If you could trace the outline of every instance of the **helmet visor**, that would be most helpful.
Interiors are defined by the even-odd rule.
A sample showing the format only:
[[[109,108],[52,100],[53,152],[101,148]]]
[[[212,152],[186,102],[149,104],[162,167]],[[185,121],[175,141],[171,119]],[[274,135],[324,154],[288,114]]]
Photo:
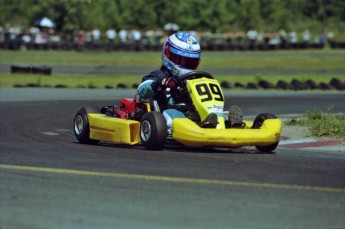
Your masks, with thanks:
[[[170,56],[169,59],[177,65],[183,68],[194,70],[198,67],[200,60],[200,58],[192,58],[178,55],[174,53],[170,52]]]
[[[181,51],[178,50],[174,48],[168,43],[165,47],[164,53],[169,59],[171,61],[175,64],[183,68],[189,69],[191,70],[195,70],[198,66],[200,62],[200,53],[189,53]]]

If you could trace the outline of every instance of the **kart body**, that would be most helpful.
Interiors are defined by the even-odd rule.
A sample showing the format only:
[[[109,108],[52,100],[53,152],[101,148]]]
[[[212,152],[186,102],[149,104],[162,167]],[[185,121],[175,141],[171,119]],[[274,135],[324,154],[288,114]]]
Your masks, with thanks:
[[[173,118],[171,128],[168,127],[165,119],[162,113],[165,109],[174,108],[178,109],[175,104],[170,106],[162,103],[159,99],[155,98],[148,101],[144,101],[137,95],[132,98],[122,98],[118,107],[111,106],[100,109],[90,108],[81,108],[75,117],[74,124],[74,129],[75,135],[79,142],[84,143],[96,143],[100,141],[110,142],[118,144],[136,145],[141,143],[147,149],[159,150],[163,148],[167,139],[172,139],[186,146],[231,147],[254,146],[260,151],[269,152],[274,150],[278,145],[282,128],[281,120],[271,113],[262,113],[257,116],[254,121],[250,121],[244,120],[240,128],[234,128],[229,125],[228,112],[224,110],[224,96],[218,81],[213,78],[209,73],[197,71],[194,71],[182,77],[183,86],[186,90],[188,99],[183,108],[186,118]],[[212,127],[202,127],[198,124],[207,117],[211,113],[216,113],[218,118],[218,123]]]

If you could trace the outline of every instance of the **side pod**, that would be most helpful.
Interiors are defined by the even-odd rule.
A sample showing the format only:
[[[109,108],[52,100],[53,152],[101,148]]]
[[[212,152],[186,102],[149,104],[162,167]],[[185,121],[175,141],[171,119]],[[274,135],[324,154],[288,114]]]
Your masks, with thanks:
[[[120,118],[110,117],[103,114],[88,114],[88,116],[90,127],[90,139],[112,142],[118,144],[127,144],[132,145],[140,143],[141,139],[140,138],[140,124],[138,121],[122,119]]]

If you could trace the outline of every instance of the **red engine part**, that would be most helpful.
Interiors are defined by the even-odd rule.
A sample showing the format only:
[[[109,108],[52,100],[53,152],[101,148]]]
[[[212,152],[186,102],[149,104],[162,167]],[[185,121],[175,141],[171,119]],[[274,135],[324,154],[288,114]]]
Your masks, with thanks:
[[[136,101],[132,98],[122,98],[120,102],[120,109],[125,111],[129,113],[131,113],[135,112],[136,105]]]
[[[122,110],[118,109],[116,110],[115,111],[115,115],[123,119],[127,119],[128,117],[128,113]]]
[[[137,109],[143,109],[144,105],[143,102],[138,102],[135,95],[135,97],[133,98],[122,98],[120,101],[120,109],[117,109],[115,112],[118,117],[125,119],[132,117],[133,117]]]

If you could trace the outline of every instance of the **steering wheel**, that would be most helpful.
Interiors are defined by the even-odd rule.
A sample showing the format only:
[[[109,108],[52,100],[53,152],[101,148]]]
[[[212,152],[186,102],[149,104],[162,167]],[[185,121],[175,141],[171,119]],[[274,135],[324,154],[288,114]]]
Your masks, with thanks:
[[[184,81],[189,79],[193,79],[205,77],[207,78],[214,79],[214,77],[210,74],[208,72],[202,71],[192,71],[190,72],[185,74],[180,77],[179,76],[180,81]]]

